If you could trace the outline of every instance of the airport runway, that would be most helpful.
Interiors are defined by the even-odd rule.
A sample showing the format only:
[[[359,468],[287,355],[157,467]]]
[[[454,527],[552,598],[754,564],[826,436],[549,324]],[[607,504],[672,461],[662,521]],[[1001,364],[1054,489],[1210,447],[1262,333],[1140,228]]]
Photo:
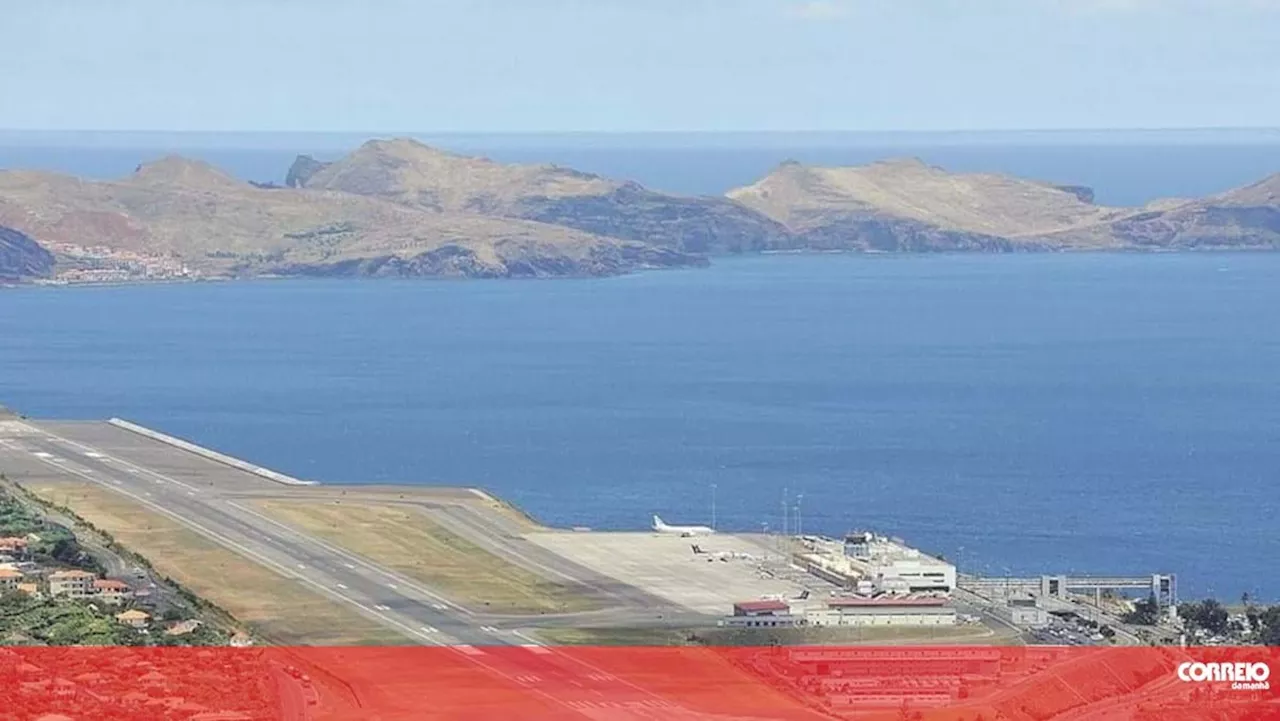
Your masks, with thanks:
[[[418,583],[342,549],[278,523],[228,495],[227,490],[249,490],[272,482],[166,447],[146,449],[146,439],[130,439],[130,432],[95,423],[17,424],[9,420],[0,429],[0,451],[9,467],[20,473],[76,478],[108,488],[176,521],[215,542],[299,582],[328,597],[348,605],[418,643],[436,645],[523,645],[531,642],[512,633],[478,626],[467,612]],[[155,463],[140,464],[137,451],[126,458],[114,447],[132,444],[159,457]],[[174,454],[182,467],[175,470]],[[99,441],[92,446],[81,439]]]
[[[697,717],[658,695],[596,667],[570,653],[543,645],[514,628],[499,628],[419,584],[349,552],[263,516],[247,505],[248,497],[290,490],[243,471],[176,449],[101,422],[33,422],[0,418],[0,462],[13,477],[37,482],[46,478],[73,478],[93,483],[121,494],[248,558],[291,578],[401,633],[417,644],[445,646],[462,655],[479,670],[497,676],[577,715],[632,721],[653,721],[674,716]],[[503,521],[464,511],[455,521],[482,535],[502,532]],[[649,598],[641,590],[613,589],[639,603]],[[580,568],[562,558],[563,565],[543,569],[572,574]],[[554,565],[558,556],[538,552],[537,564]],[[604,612],[625,614],[625,608]]]
[[[476,616],[495,626],[536,627],[591,624],[604,625],[612,621],[627,626],[680,623],[714,623],[714,619],[692,611],[636,586],[622,582],[551,551],[526,538],[528,529],[504,514],[490,511],[473,503],[441,502],[416,498],[411,494],[402,494],[398,499],[384,488],[379,495],[368,495],[364,489],[351,489],[344,499],[375,501],[382,505],[402,506],[425,514],[435,523],[516,566],[530,570],[547,580],[580,590],[581,594],[602,601],[603,610],[532,616],[492,614],[481,609],[471,609]],[[278,487],[229,493],[230,498],[247,500],[286,500],[302,498],[334,499],[333,490],[324,486],[286,488]]]

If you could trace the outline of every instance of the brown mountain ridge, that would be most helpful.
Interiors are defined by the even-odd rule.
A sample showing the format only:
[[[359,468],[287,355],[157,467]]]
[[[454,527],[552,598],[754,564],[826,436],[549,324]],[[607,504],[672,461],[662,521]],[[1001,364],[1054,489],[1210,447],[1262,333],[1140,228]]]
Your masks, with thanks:
[[[700,256],[536,222],[487,216],[469,212],[428,212],[374,197],[320,190],[266,189],[242,182],[203,162],[171,157],[141,166],[132,176],[116,181],[87,181],[60,174],[17,171],[0,172],[0,224],[58,253],[60,266],[84,267],[137,260],[137,264],[172,262],[206,276],[303,275],[369,275],[491,277],[526,277],[616,274],[643,268],[702,264]]]
[[[648,268],[700,265],[715,254],[783,250],[837,250],[894,252],[1280,248],[1280,174],[1238,189],[1198,199],[1161,200],[1136,209],[1096,205],[1091,190],[989,173],[952,173],[914,159],[889,160],[856,167],[815,167],[787,161],[756,182],[719,197],[691,197],[658,192],[636,184],[551,165],[508,164],[443,151],[409,139],[373,140],[332,163],[299,156],[282,188],[245,183],[204,162],[172,156],[148,163],[123,180],[91,181],[54,173],[0,170],[0,278],[63,277],[108,268],[127,267],[130,279],[189,273],[209,277],[284,275],[487,277],[547,277],[608,275]]]
[[[332,163],[320,163],[309,157],[301,156],[287,175],[290,186],[375,196],[433,212],[467,212],[548,223],[592,233],[697,253],[716,253],[754,251],[786,247],[791,239],[781,224],[723,197],[689,197],[655,192],[633,182],[615,180],[552,165],[505,164],[443,151],[410,139],[371,140],[352,153]]]
[[[1195,249],[1280,249],[1280,174],[1255,184],[1202,199],[1157,201],[1140,208],[1096,206],[1091,190],[989,173],[952,173],[915,159],[897,159],[856,167],[813,167],[787,162],[756,183],[728,192],[730,198],[783,224],[801,247],[893,251]]]

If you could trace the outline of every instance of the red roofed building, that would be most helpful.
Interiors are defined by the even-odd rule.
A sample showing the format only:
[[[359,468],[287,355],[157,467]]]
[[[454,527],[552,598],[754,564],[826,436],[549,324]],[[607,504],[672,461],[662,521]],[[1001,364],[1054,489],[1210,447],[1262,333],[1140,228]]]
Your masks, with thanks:
[[[725,619],[720,623],[724,626],[774,628],[804,625],[804,617],[792,616],[790,605],[784,601],[776,599],[759,600],[738,602],[733,605],[733,616]]]
[[[134,592],[129,585],[121,581],[112,579],[98,579],[93,581],[93,592],[95,597],[106,603],[119,605],[132,596]]]
[[[785,601],[777,600],[759,600],[757,601],[747,601],[735,603],[733,609],[733,616],[752,616],[790,614],[790,606]]]
[[[27,539],[19,537],[0,537],[0,554],[13,558],[20,558],[25,556],[28,548],[28,543]]]
[[[15,591],[22,582],[25,575],[17,570],[6,568],[0,568],[0,592]]]

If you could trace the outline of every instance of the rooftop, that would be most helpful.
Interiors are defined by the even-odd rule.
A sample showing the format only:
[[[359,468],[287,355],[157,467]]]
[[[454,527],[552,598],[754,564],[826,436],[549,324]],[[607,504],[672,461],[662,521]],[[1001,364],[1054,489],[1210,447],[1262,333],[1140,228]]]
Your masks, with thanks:
[[[735,610],[747,613],[778,612],[786,612],[790,611],[790,605],[784,601],[778,600],[758,600],[752,601],[737,602],[734,605]]]
[[[171,636],[185,635],[193,632],[201,626],[202,622],[196,619],[192,619],[173,624],[165,630],[165,634]]]
[[[62,571],[57,571],[49,574],[49,580],[55,580],[73,579],[84,578],[96,578],[96,574],[80,570],[66,570]]]
[[[939,597],[911,597],[886,595],[878,597],[840,597],[829,599],[827,606],[834,608],[857,607],[939,607],[947,605],[947,599]]]

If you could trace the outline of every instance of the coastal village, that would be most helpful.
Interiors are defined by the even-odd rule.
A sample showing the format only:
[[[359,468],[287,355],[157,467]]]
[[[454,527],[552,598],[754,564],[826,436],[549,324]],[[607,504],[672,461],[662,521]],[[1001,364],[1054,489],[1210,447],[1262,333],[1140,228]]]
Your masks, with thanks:
[[[3,708],[15,718],[178,718],[193,721],[233,721],[265,717],[275,700],[277,673],[264,657],[212,652],[211,646],[242,648],[254,645],[249,635],[230,628],[219,615],[200,607],[203,603],[144,568],[133,574],[124,573],[127,552],[100,546],[92,528],[63,525],[53,518],[61,514],[24,497],[0,478],[0,688],[4,688]],[[111,654],[67,654],[56,648],[71,646],[113,647]],[[175,652],[159,656],[145,647],[170,647]]]
[[[0,487],[0,644],[12,646],[77,645],[177,646],[252,645],[249,635],[228,629],[200,610],[201,602],[161,579],[155,579],[147,568],[128,560],[101,541],[82,543],[73,530],[47,517],[47,510],[6,487]]]
[[[192,269],[181,259],[168,255],[141,253],[101,245],[95,246],[84,246],[68,243],[50,242],[45,245],[60,258],[59,269],[52,278],[36,281],[40,284],[54,285],[159,281],[201,280],[204,276],[200,271]]]

